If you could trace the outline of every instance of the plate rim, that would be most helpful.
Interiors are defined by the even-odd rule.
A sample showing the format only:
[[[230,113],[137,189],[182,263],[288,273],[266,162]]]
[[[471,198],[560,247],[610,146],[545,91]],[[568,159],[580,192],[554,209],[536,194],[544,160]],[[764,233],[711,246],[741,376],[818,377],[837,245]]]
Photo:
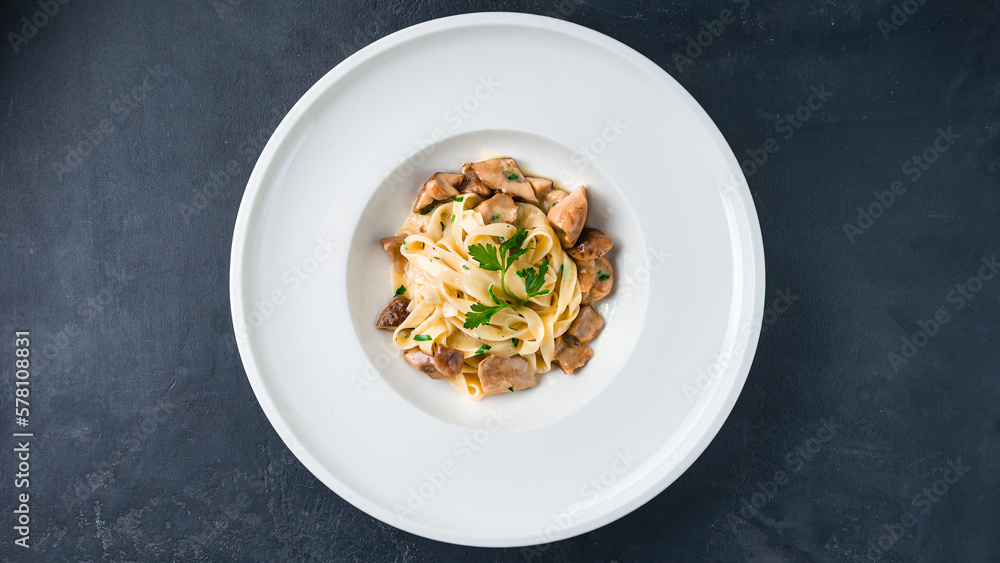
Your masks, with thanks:
[[[401,530],[439,541],[475,547],[514,547],[538,545],[531,539],[542,534],[497,537],[475,536],[422,524],[415,520],[393,518],[393,513],[355,491],[324,466],[314,455],[299,444],[294,431],[271,397],[252,343],[252,334],[241,335],[241,325],[246,331],[249,310],[245,305],[247,280],[244,275],[251,246],[250,242],[268,181],[275,171],[276,157],[301,117],[335,85],[394,47],[455,28],[506,25],[514,27],[545,28],[593,44],[627,60],[680,97],[704,128],[711,141],[728,149],[721,151],[739,185],[735,193],[747,221],[749,245],[743,245],[743,262],[754,266],[746,278],[754,281],[756,292],[744,295],[750,302],[750,324],[759,327],[762,320],[766,285],[763,240],[756,208],[750,195],[748,184],[732,148],[710,116],[691,94],[664,69],[631,47],[605,34],[578,24],[542,15],[513,12],[475,12],[433,19],[398,30],[366,46],[343,60],[314,83],[296,102],[277,126],[258,157],[247,183],[235,221],[230,266],[230,303],[234,333],[244,370],[258,403],[274,430],[300,463],[333,492],[368,515]],[[558,539],[566,539],[594,530],[627,515],[661,493],[689,469],[704,452],[728,419],[746,382],[759,341],[760,330],[747,334],[746,350],[735,369],[732,387],[694,445],[666,476],[658,476],[655,483],[616,507],[588,520],[574,523],[562,531]]]

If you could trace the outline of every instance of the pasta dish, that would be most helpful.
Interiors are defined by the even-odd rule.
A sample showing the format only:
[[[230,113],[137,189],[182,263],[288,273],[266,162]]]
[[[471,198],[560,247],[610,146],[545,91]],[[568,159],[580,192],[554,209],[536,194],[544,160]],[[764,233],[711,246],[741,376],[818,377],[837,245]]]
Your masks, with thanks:
[[[393,236],[380,240],[391,261],[393,298],[377,319],[376,327],[393,331],[393,341],[409,363],[433,379],[445,379],[469,399],[535,387],[539,376],[558,364],[565,373],[574,373],[594,355],[588,344],[604,324],[590,304],[606,296],[612,288],[613,270],[605,255],[612,248],[612,240],[601,231],[586,226],[588,206],[585,186],[569,192],[555,188],[551,180],[524,176],[513,159],[501,158],[463,165],[461,173],[435,173],[421,188],[411,213]]]

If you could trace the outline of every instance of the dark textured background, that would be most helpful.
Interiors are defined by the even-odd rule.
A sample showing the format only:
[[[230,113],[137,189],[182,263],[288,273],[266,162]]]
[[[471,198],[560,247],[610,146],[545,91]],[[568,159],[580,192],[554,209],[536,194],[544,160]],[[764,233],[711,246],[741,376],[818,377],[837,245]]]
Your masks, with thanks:
[[[31,550],[14,547],[14,438],[6,437],[0,458],[0,557],[8,561],[72,560],[697,561],[999,561],[1000,552],[999,284],[981,264],[1000,254],[1000,18],[995,2],[770,0],[660,2],[473,2],[461,10],[441,2],[300,3],[251,0],[186,0],[174,2],[69,2],[32,34],[23,24],[42,9],[36,1],[7,2],[0,10],[0,70],[0,253],[0,420],[14,433],[14,330],[32,331]],[[596,29],[637,49],[676,77],[708,111],[742,161],[774,137],[766,164],[746,167],[764,235],[770,309],[747,386],[723,430],[689,471],[648,505],[595,532],[535,549],[488,550],[459,547],[415,537],[374,520],[337,497],[305,470],[278,438],[255,401],[234,346],[228,299],[228,266],[233,223],[254,160],[282,114],[325,72],[369,42],[409,25],[466,10],[547,13]],[[735,20],[688,62],[675,58],[726,5],[735,8]],[[780,121],[823,85],[833,95],[787,138]],[[850,238],[843,225],[854,223],[897,178],[906,192]],[[908,160],[933,145],[939,129],[959,135],[917,179]],[[914,354],[901,342],[941,309],[948,318]],[[903,5],[915,13],[884,35],[878,24]],[[980,290],[960,299],[956,283]],[[948,462],[968,467],[957,480]],[[223,188],[202,193],[214,176]],[[894,366],[890,353],[912,355]]]

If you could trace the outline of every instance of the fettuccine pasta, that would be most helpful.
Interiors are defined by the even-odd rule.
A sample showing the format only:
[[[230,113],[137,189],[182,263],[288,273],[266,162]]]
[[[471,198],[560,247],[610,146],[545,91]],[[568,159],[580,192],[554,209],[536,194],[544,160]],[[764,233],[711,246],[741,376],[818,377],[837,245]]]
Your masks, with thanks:
[[[566,228],[575,229],[578,241],[587,215],[584,188],[582,220],[579,227],[552,221],[552,212],[561,203],[574,201],[563,191],[538,203],[530,202],[553,191],[550,182],[535,178],[523,178],[511,159],[498,159],[503,167],[499,181],[477,164],[467,166],[466,175],[438,173],[427,182],[412,212],[392,237],[383,240],[383,246],[393,259],[392,283],[396,296],[380,317],[378,327],[393,329],[393,343],[406,353],[406,360],[433,378],[445,379],[469,399],[478,400],[490,394],[535,386],[537,374],[547,373],[558,359],[566,371],[569,355],[585,356],[580,365],[593,354],[582,342],[590,340],[603,323],[588,305],[588,326],[582,327],[583,341],[568,333],[581,312],[581,302],[603,282],[610,291],[610,263],[598,276],[592,268],[597,259],[581,262],[581,269],[591,268],[591,277],[581,280],[577,261],[568,253],[579,249],[566,246]],[[549,189],[538,195],[534,180],[546,181]],[[518,178],[524,186],[506,187]],[[554,201],[546,214],[544,201]],[[509,193],[527,200],[515,202]]]

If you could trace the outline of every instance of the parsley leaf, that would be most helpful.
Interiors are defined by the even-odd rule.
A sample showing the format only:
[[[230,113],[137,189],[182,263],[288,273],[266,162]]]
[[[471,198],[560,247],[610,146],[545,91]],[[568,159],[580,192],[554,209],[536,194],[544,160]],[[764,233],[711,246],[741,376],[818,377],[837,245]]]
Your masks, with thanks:
[[[512,342],[515,347],[519,344],[519,339],[515,338],[511,338]]]
[[[464,200],[464,196],[459,196],[455,198],[454,201],[458,202],[462,202]]]
[[[519,175],[516,173],[512,173],[507,176],[508,181],[509,180],[515,180],[519,178]]]
[[[517,275],[525,279],[527,298],[522,300],[508,291],[505,285],[506,274],[511,265],[531,248],[521,248],[529,234],[524,228],[517,230],[511,238],[502,242],[499,248],[491,244],[476,244],[469,247],[469,256],[478,262],[481,269],[500,272],[500,282],[501,288],[506,297],[514,301],[513,305],[496,296],[493,284],[488,289],[490,297],[495,304],[491,306],[479,303],[473,304],[463,326],[470,329],[488,323],[492,316],[506,307],[517,308],[524,306],[531,297],[547,294],[549,290],[539,291],[545,281],[545,275],[548,269],[548,258],[544,259],[537,270],[533,268],[518,271]]]
[[[419,341],[431,341],[432,337],[428,335],[422,334],[420,335],[415,335],[412,340]]]
[[[469,253],[470,257],[477,261],[481,269],[492,271],[501,271],[503,266],[496,246],[487,244],[474,244],[469,247]]]
[[[406,289],[404,285],[401,285],[395,292],[396,297],[397,296],[402,295],[405,293]]]
[[[511,386],[510,388],[509,386],[509,391],[512,392],[514,392],[514,388]]]
[[[604,281],[610,278],[610,274],[607,273],[599,270],[598,273],[598,280],[600,281]]]
[[[502,306],[488,306],[480,303],[476,303],[471,306],[472,312],[466,315],[463,327],[468,329],[472,329],[482,325],[487,324],[494,314],[504,307]]]
[[[549,293],[549,290],[540,291],[545,281],[545,275],[548,269],[548,259],[546,258],[540,265],[538,269],[530,268],[518,271],[517,275],[525,279],[525,287],[528,298]]]
[[[426,215],[432,211],[434,207],[434,204],[432,203],[420,210],[420,215]]]
[[[468,266],[463,264],[462,267],[463,269],[468,270],[469,270]]]
[[[491,345],[483,345],[473,353],[477,355],[483,353],[486,351],[491,349]]]

